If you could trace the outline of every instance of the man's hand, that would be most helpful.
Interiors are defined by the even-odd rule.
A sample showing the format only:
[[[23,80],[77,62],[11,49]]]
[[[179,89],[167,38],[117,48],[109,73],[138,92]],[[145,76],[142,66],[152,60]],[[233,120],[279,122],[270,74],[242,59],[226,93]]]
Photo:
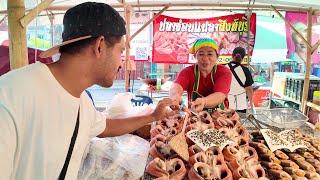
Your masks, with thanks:
[[[195,101],[191,102],[191,108],[193,108],[198,112],[202,111],[205,107],[206,103],[206,99],[204,98],[197,98]]]
[[[163,120],[164,119],[174,115],[177,114],[180,109],[180,107],[177,101],[174,100],[169,98],[164,98],[163,100],[159,101],[159,102],[156,108],[151,115],[152,115],[153,119],[153,121]],[[169,106],[170,108],[168,108]],[[169,109],[171,108],[171,110]]]

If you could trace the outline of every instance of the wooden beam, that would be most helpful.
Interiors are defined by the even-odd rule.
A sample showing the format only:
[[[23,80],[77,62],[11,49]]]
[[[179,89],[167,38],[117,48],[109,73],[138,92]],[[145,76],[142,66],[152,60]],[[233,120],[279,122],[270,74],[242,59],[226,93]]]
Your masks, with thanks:
[[[167,6],[174,7],[184,7],[182,8],[189,7],[213,7],[232,8],[241,8],[245,9],[249,8],[256,9],[270,9],[270,5],[252,4],[246,4],[216,3],[165,3],[159,3],[159,0],[158,3],[142,4],[130,4],[131,7],[139,7],[143,8],[152,7],[163,7]],[[308,12],[309,9],[304,7],[281,6],[280,6],[272,6],[278,10],[287,11]],[[51,6],[46,9],[46,10],[57,11],[65,11],[69,9],[74,6]],[[111,5],[113,8],[120,8],[124,6],[122,5],[113,5],[115,4]],[[7,14],[7,10],[2,10],[4,11],[0,11],[0,14]],[[316,13],[319,10],[315,10]],[[320,15],[320,10],[319,13]]]
[[[308,100],[309,88],[310,77],[311,67],[311,55],[312,47],[307,47],[307,51],[306,68],[304,82],[303,92],[302,107],[303,108],[300,108],[305,115],[306,113],[306,104]],[[307,22],[308,22],[307,27],[307,40],[310,44],[312,41],[312,8],[310,8],[308,13],[308,17]]]
[[[311,102],[307,102],[306,104],[307,106],[312,108],[320,112],[320,106]]]
[[[25,9],[24,0],[8,0],[7,2],[8,16],[9,39],[10,45],[9,43],[10,61],[10,68],[11,70],[19,68],[28,65],[27,41],[26,34],[26,28],[24,27],[20,24],[20,20],[25,14]]]
[[[316,49],[317,51],[317,47],[318,48],[320,44],[320,40],[318,40],[318,41],[312,48],[311,54],[312,52],[312,55],[315,51]]]
[[[129,66],[130,56],[130,11],[126,9],[125,10],[125,14],[126,30],[126,34],[125,51],[125,92],[129,92],[130,89],[129,84],[129,72],[130,64]]]
[[[169,6],[166,6],[154,16],[140,28],[132,35],[131,34],[130,41],[136,37],[141,31],[151,23],[154,22],[152,21],[161,15],[161,14],[169,8]]]
[[[130,11],[130,12],[134,12],[134,8],[129,4],[124,1],[126,0],[116,0],[120,3],[120,5],[121,3],[125,10],[126,9]]]
[[[55,0],[45,0],[43,1],[38,5],[34,8],[27,14],[22,18],[21,18],[20,22],[23,27],[25,27],[36,17],[44,10],[49,7],[49,5]]]
[[[271,5],[271,7],[278,15],[284,22],[285,20],[285,24],[286,22],[290,27],[306,44],[309,48],[312,48],[311,44],[300,34],[300,32],[295,29],[291,23],[287,21],[288,20],[284,18],[275,7]]]

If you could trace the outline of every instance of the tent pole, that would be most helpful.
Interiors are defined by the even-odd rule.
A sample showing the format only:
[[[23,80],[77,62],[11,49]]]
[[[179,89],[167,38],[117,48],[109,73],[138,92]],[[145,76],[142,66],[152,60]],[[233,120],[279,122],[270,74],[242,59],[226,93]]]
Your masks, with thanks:
[[[271,7],[278,15],[281,19],[285,21],[285,23],[287,23],[290,27],[306,44],[309,48],[312,48],[311,44],[302,36],[300,32],[296,30],[290,22],[285,19],[275,7],[271,5]],[[312,17],[312,14],[311,15]]]
[[[166,6],[154,16],[140,28],[130,37],[130,41],[136,36],[146,27],[151,23],[165,11],[170,7],[168,6]]]
[[[130,12],[129,10],[125,8],[125,13],[126,29],[126,34],[125,51],[125,92],[129,92],[129,73],[130,49]]]
[[[248,39],[247,37],[247,55],[248,59],[247,60],[248,64],[246,65],[250,66],[250,37],[251,39],[250,34],[251,30],[250,32],[251,20],[251,15],[252,11],[249,9],[247,9],[248,14],[247,19],[248,26],[247,35]]]
[[[311,67],[311,59],[312,47],[307,46],[307,53],[306,66],[304,82],[303,93],[302,110],[303,113],[306,113],[306,104],[308,100],[309,88],[310,77]],[[308,26],[307,31],[307,40],[311,45],[312,37],[312,8],[309,8],[307,26]]]
[[[29,13],[23,16],[20,21],[23,27],[25,27],[35,18],[44,10],[50,6],[50,4],[55,0],[45,0],[43,1],[29,12]]]
[[[20,24],[20,20],[25,14],[25,9],[24,0],[7,0],[8,17],[9,39],[10,45],[9,43],[10,61],[10,70],[15,69],[28,65],[27,39],[26,36],[26,28],[24,27]]]

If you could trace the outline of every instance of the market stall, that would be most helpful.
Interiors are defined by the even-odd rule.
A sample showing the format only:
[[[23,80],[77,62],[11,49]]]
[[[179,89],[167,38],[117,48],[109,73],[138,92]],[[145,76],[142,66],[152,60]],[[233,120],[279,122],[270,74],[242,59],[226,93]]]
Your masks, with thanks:
[[[319,160],[320,156],[319,141],[319,129],[306,125],[308,118],[298,111],[288,108],[286,109],[268,110],[249,115],[239,114],[231,110],[222,111],[218,110],[211,114],[205,112],[201,112],[196,116],[187,117],[179,114],[168,119],[156,122],[150,132],[153,137],[150,142],[149,158],[147,163],[145,176],[141,179],[169,178],[176,179],[203,179],[207,178],[228,179],[238,179],[242,178],[255,179],[277,179],[281,178],[294,179],[300,178],[319,179],[320,168]],[[171,139],[181,132],[183,121],[187,122],[185,131],[187,147],[180,146],[178,149],[173,149],[170,145]]]
[[[199,3],[190,4],[180,3],[169,3],[129,4],[124,1],[120,1],[115,7],[124,8],[125,19],[127,23],[126,48],[126,83],[125,92],[129,87],[129,71],[135,70],[135,65],[130,59],[130,41],[149,24],[170,7],[229,7],[238,8],[242,10],[258,8],[266,8],[274,10],[279,16],[283,17],[277,10],[302,11],[308,13],[308,35],[306,40],[298,31],[297,33],[307,46],[306,72],[302,77],[289,79],[285,86],[294,85],[282,92],[281,97],[300,101],[303,113],[289,109],[278,109],[274,111],[267,111],[241,115],[232,110],[223,110],[217,109],[213,113],[201,112],[195,115],[191,114],[180,113],[147,126],[151,128],[149,136],[153,139],[147,142],[140,141],[144,146],[138,147],[142,149],[135,156],[150,157],[146,162],[144,179],[166,178],[173,179],[202,179],[206,178],[217,179],[239,179],[243,178],[252,179],[285,178],[290,179],[309,178],[320,179],[320,154],[319,129],[318,124],[313,125],[307,122],[309,117],[303,115],[308,101],[314,98],[307,97],[314,77],[310,77],[311,55],[320,44],[311,45],[311,34],[312,14],[319,14],[319,11],[315,11],[311,8],[301,7],[273,6],[257,4],[243,4]],[[17,68],[25,65],[26,53],[18,50],[26,49],[25,38],[25,26],[44,9],[52,11],[64,11],[70,6],[48,7],[52,0],[42,1],[38,7],[32,10],[26,15],[23,2],[11,0],[8,7],[9,24],[15,32],[10,32],[10,48],[12,67]],[[111,174],[116,175],[112,169],[106,171],[105,167],[125,168],[120,173],[124,173],[114,179],[126,179],[129,171],[135,177],[141,174],[133,174],[136,167],[132,167],[133,161],[139,161],[139,167],[145,163],[132,158],[129,163],[123,160],[128,156],[116,154],[118,151],[112,151],[112,157],[106,157],[106,151],[97,151],[104,148],[106,142],[96,138],[91,144],[84,159],[88,164],[83,163],[80,173],[85,173],[88,168],[93,173],[99,168]],[[130,13],[137,8],[147,8],[149,7],[161,7],[162,9],[133,35],[130,35]],[[127,143],[129,139],[116,139],[111,144],[120,143],[114,149],[128,150],[126,146],[135,147],[135,143]],[[179,134],[187,140],[181,146],[173,145],[169,142]],[[253,43],[250,44],[250,28],[247,28],[247,41],[241,42],[248,46],[248,53],[253,47]],[[177,53],[175,60],[186,60],[185,55]],[[147,82],[142,90],[150,92],[150,83]],[[115,101],[119,103],[130,106],[132,102]],[[242,14],[240,19],[245,19],[248,14]],[[163,91],[161,87],[153,91],[159,92]],[[99,161],[103,163],[94,163],[97,157]],[[249,13],[250,19],[256,16]],[[291,24],[283,19],[294,30]],[[21,52],[14,55],[15,50]],[[271,90],[279,90],[277,86]],[[81,176],[86,179],[91,176]],[[14,15],[13,11],[20,11]],[[299,90],[292,88],[299,86]],[[150,150],[146,151],[149,144]],[[110,174],[102,174],[106,177]],[[123,115],[123,111],[118,113]],[[188,49],[184,46],[183,50]],[[245,33],[244,29],[241,33]],[[315,105],[315,109],[319,108]],[[111,148],[107,150],[115,150]],[[301,129],[305,131],[296,130]]]

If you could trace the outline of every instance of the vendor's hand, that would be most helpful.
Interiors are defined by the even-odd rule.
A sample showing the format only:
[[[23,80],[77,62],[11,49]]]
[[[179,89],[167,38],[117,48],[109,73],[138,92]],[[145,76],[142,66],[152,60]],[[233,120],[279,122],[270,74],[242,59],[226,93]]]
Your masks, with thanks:
[[[163,100],[159,101],[159,102],[156,108],[151,115],[153,116],[154,120],[155,121],[162,120],[169,117],[169,116],[173,116],[173,115],[177,114],[180,109],[180,107],[178,103],[174,100],[169,98],[164,98]],[[168,108],[169,107],[171,108]]]
[[[191,102],[191,108],[193,108],[198,112],[202,111],[205,107],[206,103],[206,102],[205,98],[197,98],[195,101]]]
[[[172,99],[179,104],[183,103],[182,102],[182,97],[180,96],[172,96],[171,99]]]

